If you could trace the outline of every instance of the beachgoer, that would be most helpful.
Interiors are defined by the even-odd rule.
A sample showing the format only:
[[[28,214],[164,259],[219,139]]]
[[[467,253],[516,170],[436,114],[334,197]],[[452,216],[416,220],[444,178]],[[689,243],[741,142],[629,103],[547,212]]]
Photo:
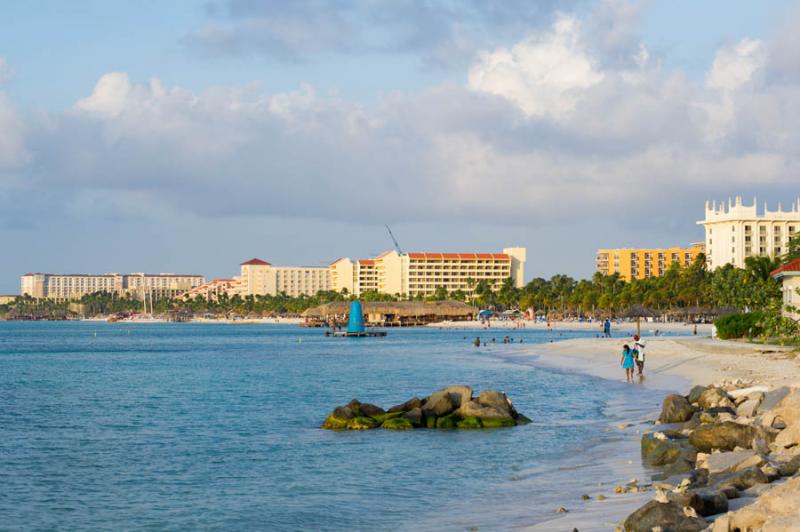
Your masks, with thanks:
[[[606,318],[603,323],[603,329],[604,335],[607,339],[611,337],[611,324],[610,319]]]
[[[634,335],[634,346],[633,351],[635,354],[635,360],[639,376],[643,376],[645,361],[645,349],[646,345],[644,341],[640,339],[639,335]]]
[[[621,360],[621,365],[625,371],[626,377],[626,381],[630,383],[633,382],[633,376],[634,360],[631,348],[626,344],[623,346],[623,350]]]
[[[693,335],[697,335],[697,324],[694,324],[693,331]]]
[[[481,346],[481,342],[480,337],[476,337],[475,342],[474,340],[474,345],[475,347],[479,347]]]

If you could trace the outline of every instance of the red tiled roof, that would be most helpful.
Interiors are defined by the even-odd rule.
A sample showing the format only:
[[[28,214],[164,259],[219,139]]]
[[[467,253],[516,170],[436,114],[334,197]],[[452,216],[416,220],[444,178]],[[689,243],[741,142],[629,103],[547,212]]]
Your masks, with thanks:
[[[375,264],[375,260],[369,259],[359,259],[358,262],[361,265],[370,266],[374,266]]]
[[[271,265],[271,264],[267,262],[257,258],[254,258],[250,260],[242,263],[239,265]]]
[[[509,254],[485,253],[408,253],[409,259],[420,260],[501,260],[505,261],[510,259]]]
[[[771,276],[775,277],[779,277],[786,273],[792,273],[796,272],[800,273],[800,257],[771,272]]]

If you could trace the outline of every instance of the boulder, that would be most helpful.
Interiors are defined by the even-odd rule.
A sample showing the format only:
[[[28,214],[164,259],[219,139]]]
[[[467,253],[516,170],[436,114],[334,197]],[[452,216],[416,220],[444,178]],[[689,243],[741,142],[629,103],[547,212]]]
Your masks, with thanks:
[[[469,386],[463,385],[453,385],[440,390],[440,392],[448,393],[455,408],[459,408],[462,403],[466,401],[472,400],[473,390]]]
[[[422,400],[416,397],[415,397],[399,405],[393,406],[387,411],[391,413],[398,412],[407,412],[412,410],[416,408],[422,408],[423,404]]]
[[[355,416],[357,416],[361,415],[360,410],[361,402],[356,399],[352,399],[346,406],[353,412]]]
[[[661,415],[659,417],[659,421],[664,424],[677,423],[681,423],[690,420],[695,411],[688,400],[684,397],[676,394],[666,395],[662,405]]]
[[[768,482],[768,479],[764,472],[757,466],[752,466],[734,472],[718,475],[709,475],[709,484],[721,490],[727,488],[734,488],[739,491],[742,491],[758,484],[764,484]]]
[[[495,428],[512,427],[516,425],[516,421],[512,418],[498,418],[495,417],[491,418],[482,418],[481,421],[483,428]]]
[[[505,417],[514,417],[515,411],[510,401],[504,393],[492,390],[482,390],[478,396],[477,403],[484,406],[492,407],[505,413]]]
[[[689,437],[689,443],[698,450],[704,452],[710,452],[714,449],[730,451],[738,447],[746,449],[751,448],[756,432],[753,427],[729,421],[706,424],[698,426]]]
[[[760,405],[760,400],[754,399],[748,399],[743,402],[737,407],[736,412],[737,416],[748,417],[754,417],[758,409],[759,403]]]
[[[673,501],[663,502],[652,500],[637,510],[625,519],[623,526],[626,532],[650,532],[658,526],[662,530],[670,530],[686,532],[698,532],[706,528],[707,524],[703,519],[693,516],[691,511],[684,511],[685,507]]]
[[[766,392],[763,400],[759,408],[759,412],[765,412],[771,410],[784,400],[790,393],[790,388],[784,386],[780,388]]]
[[[788,426],[777,434],[774,440],[774,445],[779,449],[791,448],[800,445],[800,419],[793,424]]]
[[[734,512],[729,513],[717,519],[711,529],[715,532],[726,532],[736,530],[761,530],[769,532],[797,530],[800,522],[800,476],[787,481],[768,490],[752,503]]]
[[[348,420],[346,427],[349,430],[366,430],[375,428],[380,425],[375,419],[368,417],[362,416],[358,416]]]
[[[381,426],[385,429],[392,430],[413,430],[414,426],[409,420],[403,417],[397,417],[386,420]]]
[[[482,424],[480,420],[476,417],[466,417],[456,422],[457,428],[462,429],[477,429],[482,428]]]
[[[707,386],[695,385],[691,390],[687,398],[690,403],[696,403],[703,392],[705,392],[708,388]]]
[[[695,491],[669,492],[666,494],[668,500],[677,504],[681,507],[691,507],[699,516],[709,516],[728,511],[728,499],[724,493],[720,491],[710,490],[699,490]]]
[[[421,408],[418,407],[402,414],[402,417],[406,419],[412,423],[416,427],[421,427],[423,424],[423,416]]]
[[[452,401],[450,393],[445,390],[440,390],[440,391],[433,393],[422,407],[423,414],[427,417],[439,417],[448,415],[456,408]]]
[[[362,416],[375,417],[386,413],[383,409],[373,404],[367,403],[361,403],[359,409]]]
[[[401,416],[404,414],[401,412],[387,412],[373,416],[369,416],[374,419],[380,424],[390,419],[396,418]]]
[[[735,406],[728,396],[726,392],[719,388],[711,387],[704,390],[697,400],[698,405],[704,410],[716,407],[726,407],[733,408]]]
[[[447,416],[441,417],[436,420],[436,429],[450,429],[457,428],[457,423],[460,419],[460,417],[453,415],[449,415]]]
[[[702,465],[711,475],[734,472],[752,466],[761,466],[764,462],[762,457],[752,450],[746,450],[742,451],[735,451],[709,454]]]
[[[511,415],[508,410],[502,410],[492,406],[482,405],[475,401],[465,401],[458,410],[458,414],[463,417],[474,417],[482,419],[495,418],[509,418]]]
[[[770,462],[775,465],[782,476],[794,476],[800,469],[800,447],[794,447],[789,449],[781,449],[769,455]]]
[[[322,425],[322,428],[330,430],[342,430],[347,428],[347,422],[355,416],[351,409],[345,406],[341,406],[334,409],[332,413],[326,418]]]
[[[687,439],[672,439],[668,438],[661,433],[647,433],[642,436],[641,443],[641,452],[643,461],[648,465],[657,466],[662,466],[674,464],[680,466],[672,473],[687,472],[692,469],[692,465],[696,457],[696,452],[688,444]]]
[[[734,390],[728,392],[728,395],[733,398],[746,397],[751,397],[760,394],[763,398],[763,394],[768,391],[768,387],[760,385],[758,386],[753,386],[745,388],[741,388]]]

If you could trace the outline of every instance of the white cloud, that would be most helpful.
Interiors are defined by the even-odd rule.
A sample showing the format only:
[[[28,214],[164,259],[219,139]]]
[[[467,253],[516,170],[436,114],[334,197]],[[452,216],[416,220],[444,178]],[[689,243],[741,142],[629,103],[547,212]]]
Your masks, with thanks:
[[[753,81],[756,74],[766,64],[766,47],[762,41],[746,38],[732,46],[726,46],[717,51],[715,58],[706,77],[705,83],[708,88],[726,92],[738,90],[746,84]]]
[[[572,16],[561,15],[553,26],[552,31],[540,35],[532,36],[511,48],[482,53],[478,61],[470,70],[468,83],[471,89],[505,97],[519,105],[528,115],[563,118],[573,110],[582,93],[602,80],[603,74],[597,71],[581,40],[579,20]]]

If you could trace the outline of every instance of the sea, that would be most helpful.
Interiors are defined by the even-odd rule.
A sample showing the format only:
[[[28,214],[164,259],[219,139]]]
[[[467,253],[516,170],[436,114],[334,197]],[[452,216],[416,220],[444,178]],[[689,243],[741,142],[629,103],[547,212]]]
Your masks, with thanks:
[[[327,338],[321,330],[289,325],[269,325],[72,322],[0,322],[0,530],[510,530],[524,528],[551,518],[562,500],[576,501],[587,485],[612,472],[602,464],[621,447],[638,460],[615,427],[622,419],[643,418],[656,411],[663,394],[643,387],[537,366],[534,357],[520,357],[518,351],[560,339],[596,336],[594,331],[492,330],[471,331],[427,327],[389,330],[385,338]],[[534,420],[530,425],[494,430],[328,431],[319,428],[330,410],[355,398],[387,408],[452,384],[505,391],[519,411]],[[485,348],[472,346],[476,334],[489,342]],[[501,343],[508,334],[515,343]]]

